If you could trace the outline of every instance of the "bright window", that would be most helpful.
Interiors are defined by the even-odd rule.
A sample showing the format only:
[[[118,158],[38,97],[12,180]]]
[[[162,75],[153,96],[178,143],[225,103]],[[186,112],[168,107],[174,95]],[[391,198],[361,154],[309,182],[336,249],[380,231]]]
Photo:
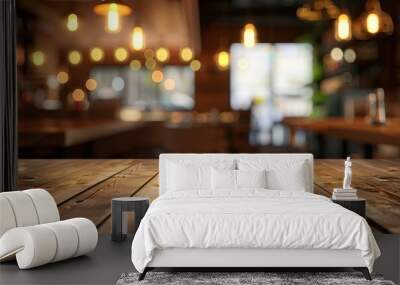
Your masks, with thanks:
[[[194,73],[189,67],[183,66],[165,66],[162,70],[162,81],[158,83],[153,82],[152,77],[152,72],[146,69],[132,70],[129,68],[101,67],[97,67],[91,71],[91,77],[98,81],[97,89],[91,94],[91,98],[95,100],[114,99],[121,99],[123,106],[129,106],[141,109],[147,109],[160,108],[168,110],[189,110],[193,108],[194,104],[194,86],[195,82]]]
[[[268,105],[284,116],[303,116],[308,115],[311,111],[311,102],[312,88],[308,86],[312,80],[312,46],[308,44],[296,43],[275,44],[261,43],[252,48],[247,48],[240,44],[233,44],[231,47],[231,94],[230,99],[231,107],[236,110],[249,110],[253,101],[261,102]]]

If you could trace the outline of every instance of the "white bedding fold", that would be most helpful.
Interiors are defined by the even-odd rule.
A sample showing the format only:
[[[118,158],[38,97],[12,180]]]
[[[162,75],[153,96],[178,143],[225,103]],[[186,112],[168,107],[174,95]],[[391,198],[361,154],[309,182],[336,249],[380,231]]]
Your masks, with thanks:
[[[216,193],[210,193],[199,191],[187,191],[183,194],[169,193],[163,195],[154,201],[142,221],[134,238],[132,246],[132,261],[136,269],[141,273],[151,260],[155,249],[176,248],[257,248],[348,249],[359,249],[367,266],[371,272],[374,261],[380,254],[379,248],[365,219],[333,203],[328,199],[319,195],[304,192],[249,189],[248,191],[220,191]]]

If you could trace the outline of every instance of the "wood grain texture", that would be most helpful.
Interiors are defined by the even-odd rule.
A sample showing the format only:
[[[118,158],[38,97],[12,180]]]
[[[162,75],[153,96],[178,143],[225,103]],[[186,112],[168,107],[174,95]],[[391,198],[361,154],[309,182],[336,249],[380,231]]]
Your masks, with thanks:
[[[400,178],[399,174],[400,168],[400,160],[389,161],[385,160],[353,160],[353,175],[352,184],[358,191],[358,196],[362,198],[366,199],[367,208],[367,218],[387,231],[394,233],[400,233]],[[342,183],[344,165],[342,160],[315,160],[315,180],[314,180],[316,192],[330,196],[334,187],[341,187]]]
[[[33,188],[37,187],[44,188],[52,194],[57,204],[61,204],[76,195],[111,177],[113,175],[137,163],[135,160],[39,160],[41,161],[31,160],[33,164],[28,166],[23,160],[20,169],[20,178],[18,184],[18,189]],[[50,163],[48,165],[46,161]]]
[[[121,172],[117,173],[106,180],[85,191],[59,206],[60,215],[62,219],[66,219],[80,216],[90,219],[97,225],[99,225],[105,221],[111,214],[111,198],[120,197],[132,196],[157,174],[158,170],[158,162],[154,160],[139,160],[139,162]]]
[[[141,196],[148,197],[152,201],[158,197],[158,160],[136,160],[131,159],[119,160],[113,159],[111,160],[20,160],[18,185],[20,189],[36,187],[42,187],[50,191],[57,201],[62,219],[77,217],[86,217],[92,220],[98,226],[101,233],[111,233],[110,215],[111,211],[110,203],[112,198],[126,196]],[[357,160],[353,161],[353,177],[352,186],[358,189],[358,195],[366,200],[366,210],[368,220],[383,231],[400,234],[400,160]],[[315,160],[314,193],[330,197],[333,188],[341,186],[343,177],[344,161],[328,159],[324,160]]]

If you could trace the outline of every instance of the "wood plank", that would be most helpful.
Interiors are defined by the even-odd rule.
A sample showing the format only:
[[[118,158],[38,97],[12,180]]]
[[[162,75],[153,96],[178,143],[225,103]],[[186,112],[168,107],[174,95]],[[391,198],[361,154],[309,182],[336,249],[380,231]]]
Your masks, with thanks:
[[[358,196],[367,200],[366,202],[367,208],[366,210],[368,218],[388,231],[394,233],[400,233],[400,198],[398,195],[398,190],[400,186],[400,182],[398,176],[387,176],[383,182],[380,174],[384,173],[387,174],[387,171],[379,170],[367,166],[363,166],[363,160],[355,160],[355,167],[353,167],[353,178],[352,184],[358,191]],[[341,187],[343,174],[343,160],[317,160],[315,167],[316,174],[314,183],[328,192],[332,193],[334,187]],[[379,165],[378,159],[375,165]]]
[[[52,194],[58,205],[66,201],[76,195],[107,179],[111,176],[130,167],[137,162],[134,160],[67,160],[68,164],[59,165],[59,168],[44,173],[35,181],[33,181],[31,188],[36,187],[44,188]]]
[[[61,178],[77,171],[78,170],[90,169],[90,168],[98,163],[103,160],[90,160],[68,159],[68,160],[41,160],[38,162],[35,160],[32,160],[37,163],[31,163],[28,169],[24,168],[20,169],[19,178],[20,181],[24,181],[25,177],[25,171],[29,171],[29,175],[30,183],[31,187],[40,187],[46,183],[50,183]],[[46,163],[47,161],[49,165],[42,165],[42,162]],[[51,163],[54,161],[59,163]]]
[[[379,193],[380,197],[390,201],[395,205],[400,206],[400,177],[397,175],[392,175],[378,167],[380,167],[380,160],[375,160],[376,167],[373,168],[364,163],[364,160],[353,160],[353,179],[352,183],[354,187],[362,191],[367,191],[373,193]],[[319,165],[327,168],[328,177],[323,178],[325,181],[319,183],[333,183],[332,179],[326,179],[332,176],[332,171],[335,171],[335,187],[341,187],[341,180],[343,176],[343,168],[342,161],[338,160],[334,161],[327,161],[325,160]],[[318,183],[318,179],[314,182]],[[381,184],[385,184],[384,188]]]
[[[105,160],[100,162],[88,169],[81,169],[73,173],[68,177],[64,177],[60,180],[47,184],[44,186],[54,197],[58,204],[60,204],[77,195],[87,190],[104,181],[137,163],[135,160]]]
[[[136,192],[134,196],[145,197],[149,198],[151,202],[159,196],[159,174],[158,174],[152,178],[148,183],[137,192]]]
[[[138,163],[113,176],[99,184],[89,189],[63,204],[59,208],[62,219],[66,219],[76,217],[85,217],[91,220],[97,225],[99,225],[105,221],[111,214],[111,199],[115,197],[124,197],[133,195],[158,173],[158,160],[139,160]]]
[[[18,165],[18,180],[17,182],[19,191],[27,188],[40,187],[41,184],[48,180],[55,175],[54,170],[59,169],[63,169],[69,165],[73,166],[75,163],[71,161],[67,160],[51,159],[53,160],[45,159],[20,159]],[[47,176],[42,174],[47,173]]]

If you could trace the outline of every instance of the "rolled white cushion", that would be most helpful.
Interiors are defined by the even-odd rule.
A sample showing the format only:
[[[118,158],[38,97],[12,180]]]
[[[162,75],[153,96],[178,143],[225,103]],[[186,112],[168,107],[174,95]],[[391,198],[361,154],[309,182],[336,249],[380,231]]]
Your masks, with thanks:
[[[11,206],[9,201],[4,196],[0,195],[0,237],[6,232],[11,229],[17,227],[16,222],[12,207]]]
[[[38,189],[32,189],[21,191],[24,193],[28,194],[32,200],[36,209],[39,221],[39,224],[49,223],[61,220],[58,211],[57,205],[53,197],[46,190],[37,188]]]
[[[54,257],[51,262],[55,262],[69,258],[75,255],[78,249],[78,245],[79,239],[77,231],[75,229],[71,229],[71,223],[66,223],[63,221],[61,222],[57,222],[45,224],[42,226],[49,228],[55,236],[57,245],[57,249]]]
[[[60,218],[56,203],[51,195],[45,189],[28,189],[30,190],[5,192],[0,193],[0,237],[8,230],[15,227],[21,227],[58,221]]]
[[[75,218],[63,221],[63,222],[70,223],[76,230],[78,234],[78,247],[74,255],[74,257],[82,255],[92,251],[96,248],[98,240],[98,234],[97,229],[94,223],[88,219],[82,218]]]
[[[35,225],[39,223],[38,216],[33,202],[29,195],[21,191],[14,191],[12,192],[5,192],[1,193],[1,196],[7,199],[13,211],[17,227],[23,227],[28,226]]]
[[[21,227],[15,228],[8,231],[0,238],[0,260],[9,260],[16,254],[17,263],[20,269],[26,269],[42,265],[51,262],[55,255],[57,250],[57,244],[56,239],[52,230],[42,225],[35,225],[37,226]]]
[[[8,259],[14,255],[16,255],[17,262],[20,269],[26,269],[36,267],[47,263],[54,262],[85,254],[91,251],[96,247],[98,239],[96,226],[90,220],[83,218],[76,218],[68,220],[46,224],[24,227],[20,227],[9,230],[0,238],[0,261]]]

